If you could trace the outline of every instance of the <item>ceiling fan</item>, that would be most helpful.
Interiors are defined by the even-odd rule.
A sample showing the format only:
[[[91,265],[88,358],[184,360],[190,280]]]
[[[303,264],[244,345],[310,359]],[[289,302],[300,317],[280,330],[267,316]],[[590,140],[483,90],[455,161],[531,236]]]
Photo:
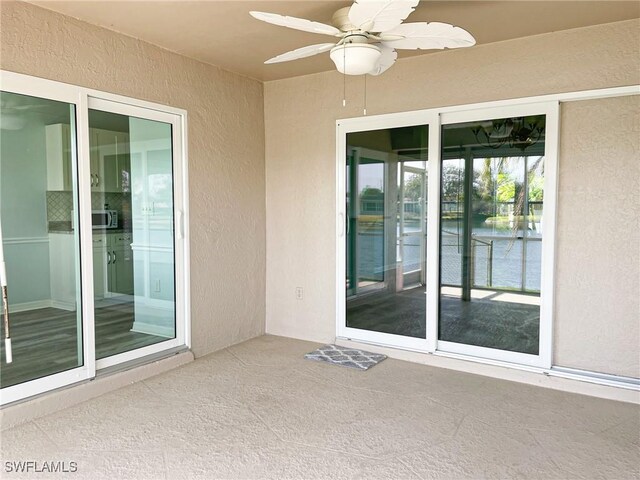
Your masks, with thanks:
[[[415,9],[420,0],[356,0],[353,5],[336,11],[332,20],[333,26],[308,20],[271,13],[253,11],[249,12],[254,18],[272,24],[313,33],[324,34],[340,38],[337,43],[324,43],[311,45],[287,52],[267,60],[264,64],[272,64],[304,58],[329,51],[332,60],[340,73],[351,75],[380,75],[394,64],[397,58],[396,49],[439,49],[469,47],[476,44],[474,37],[464,29],[446,23],[430,22],[402,23]]]

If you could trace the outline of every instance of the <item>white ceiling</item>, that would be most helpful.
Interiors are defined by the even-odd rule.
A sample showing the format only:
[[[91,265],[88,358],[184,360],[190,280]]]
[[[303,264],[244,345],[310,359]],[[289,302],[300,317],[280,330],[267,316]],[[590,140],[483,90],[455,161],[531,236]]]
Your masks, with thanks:
[[[284,52],[307,45],[329,41],[332,37],[307,33],[267,24],[250,17],[249,11],[256,10],[276,13],[329,23],[334,12],[341,7],[352,5],[350,1],[110,1],[69,0],[65,1],[31,0],[33,4],[135,37],[177,53],[263,81],[273,80],[330,70],[334,67],[327,53],[296,61],[263,66],[264,60]],[[625,1],[526,1],[505,0],[501,1],[439,1],[423,0],[405,22],[426,21],[441,21],[463,27],[474,35],[478,45],[555,31],[618,21],[640,17],[640,4],[637,0]],[[421,54],[428,54],[433,51],[400,51],[400,57]],[[535,40],[523,55],[537,54]]]

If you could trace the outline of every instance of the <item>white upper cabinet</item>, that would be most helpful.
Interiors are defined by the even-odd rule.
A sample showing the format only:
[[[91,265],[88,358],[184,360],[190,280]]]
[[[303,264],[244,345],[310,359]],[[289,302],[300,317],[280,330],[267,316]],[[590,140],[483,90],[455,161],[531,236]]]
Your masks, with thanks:
[[[72,175],[70,135],[70,124],[54,124],[45,126],[46,144],[47,176],[47,190],[53,191],[66,190],[72,190]]]
[[[91,148],[91,171],[92,191],[107,192],[119,192],[128,191],[129,187],[130,162],[129,159],[129,137],[126,133],[97,129],[90,129],[91,140],[90,144],[95,146]]]
[[[91,190],[97,192],[129,192],[130,165],[129,154],[129,134],[99,129],[90,129],[90,162]],[[48,170],[47,189],[51,191],[72,190],[72,175],[70,129],[70,124],[54,124],[45,126],[46,138],[47,172]]]

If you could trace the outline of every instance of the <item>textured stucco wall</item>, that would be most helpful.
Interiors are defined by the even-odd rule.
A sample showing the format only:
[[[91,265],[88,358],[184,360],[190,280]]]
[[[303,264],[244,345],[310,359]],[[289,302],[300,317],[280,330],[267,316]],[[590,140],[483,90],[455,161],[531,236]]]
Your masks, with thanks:
[[[169,52],[149,44],[28,4],[2,1],[0,5],[0,65],[3,69],[83,86],[186,109],[188,113],[189,168],[190,196],[192,341],[194,353],[198,356],[261,334],[264,330],[265,292],[265,219],[263,87],[261,83]]]
[[[265,83],[267,226],[267,299],[266,322],[267,332],[318,341],[332,341],[335,336],[335,119],[362,116],[363,78],[346,77],[347,107],[342,107],[343,77],[334,71],[308,76]],[[628,85],[640,83],[640,22],[634,20],[561,32],[401,60],[382,76],[368,79],[368,115],[590,89]],[[625,352],[615,353],[619,347],[607,341],[600,344],[574,342],[574,347],[559,341],[556,356],[564,365],[630,374],[634,367],[627,362],[632,355],[638,356],[638,346],[624,342]],[[570,283],[578,273],[589,279],[580,295],[583,312],[600,312],[602,300],[598,283],[599,272],[608,267],[609,258],[600,256],[585,265],[567,265],[559,270],[558,284]],[[618,321],[631,330],[638,317],[629,303],[620,313]],[[577,325],[584,320],[565,308],[558,311],[557,324]],[[601,348],[610,348],[615,351],[599,365],[583,361],[599,354]],[[577,175],[582,166],[574,162],[562,170],[563,177]],[[637,264],[620,265],[622,277],[632,278]],[[610,178],[605,176],[600,179],[602,192],[617,192],[617,185],[601,182]],[[304,300],[296,300],[295,289],[298,285],[305,288]],[[638,201],[631,191],[624,198],[629,202]],[[560,204],[560,220],[568,220]],[[571,348],[584,348],[579,357]],[[619,368],[619,358],[624,358],[625,368]],[[568,225],[560,225],[560,233],[566,232]],[[569,300],[561,289],[561,301]],[[621,234],[629,234],[625,226]],[[558,330],[560,338],[566,334]]]
[[[640,96],[565,103],[561,107],[561,132],[558,210],[556,312],[555,336],[556,348],[555,364],[640,378]]]

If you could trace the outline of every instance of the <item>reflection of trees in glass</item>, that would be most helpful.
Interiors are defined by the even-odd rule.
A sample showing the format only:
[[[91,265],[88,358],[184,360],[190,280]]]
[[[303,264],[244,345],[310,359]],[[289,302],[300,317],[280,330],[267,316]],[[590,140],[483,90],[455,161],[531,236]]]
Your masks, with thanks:
[[[444,160],[442,167],[442,210],[441,214],[443,219],[460,219],[463,213],[464,193],[464,161],[459,159],[453,160]]]
[[[382,198],[383,194],[383,192],[378,188],[368,186],[363,189],[362,190],[360,195],[362,199],[363,198],[367,197],[368,198]]]
[[[464,197],[463,191],[464,171],[464,163],[460,165],[455,165],[449,164],[443,165],[442,180],[442,195],[444,200],[449,202],[462,201]],[[454,162],[461,162],[456,160]],[[447,161],[448,164],[451,161]]]
[[[411,225],[418,226],[422,220],[422,204],[424,192],[424,175],[415,173],[405,172],[403,181],[404,185],[403,198],[399,205],[398,213],[403,208],[404,220],[405,225]]]
[[[544,164],[543,157],[539,157],[537,160],[529,164],[528,180],[529,192],[529,202],[539,202],[543,201],[544,173]]]
[[[384,211],[384,194],[382,190],[378,188],[368,186],[363,188],[360,194],[360,211],[361,215],[371,215],[382,214]]]
[[[414,201],[418,201],[422,195],[422,179],[420,175],[414,174],[410,176],[409,180],[405,182],[404,189],[404,195],[405,199]]]
[[[498,201],[505,203],[512,202],[516,196],[516,190],[521,190],[522,185],[517,185],[516,182],[511,174],[503,172],[499,172],[497,176],[497,197]]]
[[[479,175],[476,174],[478,181],[474,181],[474,191],[482,200],[489,201],[493,198],[495,191],[495,183],[493,176],[491,165],[492,159],[486,157],[483,161],[483,168]]]
[[[542,202],[544,177],[543,157],[527,157],[527,184],[525,188],[524,157],[507,157],[495,158],[475,158],[471,191],[472,195],[471,203],[475,222],[484,222],[487,218],[497,228],[519,228],[531,212],[525,212],[525,197],[528,189],[528,202]],[[464,164],[462,160],[446,160],[443,165],[442,180],[443,214],[452,218],[462,213],[464,200]]]
[[[532,207],[525,211],[526,202],[543,202],[544,169],[543,156],[537,158],[533,157],[526,157],[527,169],[526,175],[523,169],[525,159],[520,157],[486,158],[482,161],[482,166],[474,172],[473,192],[475,205],[473,214],[481,214],[490,217],[490,221],[495,226],[505,228],[509,225],[515,232],[519,229],[525,228],[528,220],[527,216],[532,215]]]

